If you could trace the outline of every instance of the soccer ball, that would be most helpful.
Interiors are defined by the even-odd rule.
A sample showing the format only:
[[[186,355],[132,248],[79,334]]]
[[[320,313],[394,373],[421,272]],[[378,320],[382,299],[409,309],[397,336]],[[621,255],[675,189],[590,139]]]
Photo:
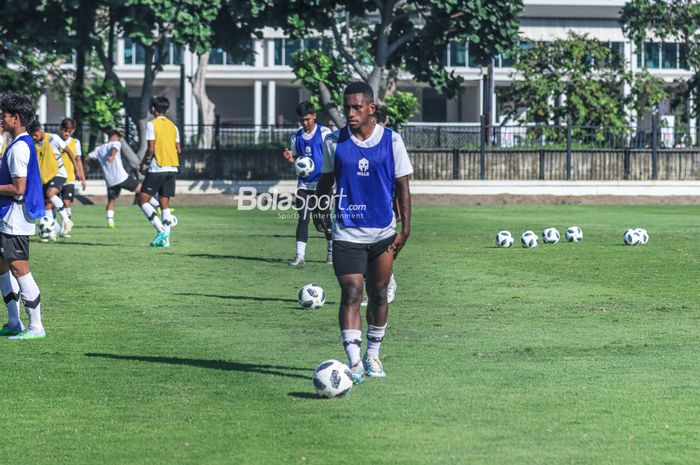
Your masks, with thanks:
[[[560,238],[560,234],[556,228],[551,227],[544,230],[542,234],[542,238],[544,243],[549,244],[555,244],[559,242]]]
[[[647,243],[649,239],[649,236],[646,230],[642,228],[636,228],[634,231],[638,233],[640,237],[640,241],[638,242],[643,245]]]
[[[178,220],[176,216],[175,215],[171,215],[171,221],[170,225],[172,229],[178,225]]]
[[[330,359],[320,363],[315,370],[313,374],[313,382],[316,392],[321,396],[328,398],[346,396],[353,386],[352,374],[348,366],[339,361]]]
[[[324,305],[326,297],[323,289],[318,284],[307,284],[300,289],[299,294],[299,303],[304,308],[320,309]]]
[[[636,230],[632,229],[627,229],[623,236],[624,243],[627,245],[636,245],[640,243],[641,239],[640,235]]]
[[[580,242],[583,238],[583,234],[581,228],[577,226],[571,226],[566,230],[565,235],[567,241],[570,242]]]
[[[314,171],[315,167],[313,160],[309,157],[303,156],[296,159],[294,163],[295,172],[298,177],[305,177],[309,175]]]
[[[532,231],[528,230],[523,233],[520,238],[520,242],[523,248],[532,248],[537,247],[538,243],[538,238],[536,234]]]
[[[501,248],[507,248],[511,247],[514,241],[513,237],[509,231],[504,230],[497,233],[496,238],[496,245]]]
[[[47,240],[55,235],[57,225],[54,219],[47,216],[43,216],[40,220],[38,224],[38,234],[41,239]]]

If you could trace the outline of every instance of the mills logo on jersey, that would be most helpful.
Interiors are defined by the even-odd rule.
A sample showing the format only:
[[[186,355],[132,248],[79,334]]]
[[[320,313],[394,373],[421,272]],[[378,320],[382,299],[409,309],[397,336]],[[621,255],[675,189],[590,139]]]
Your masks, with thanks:
[[[359,171],[357,173],[358,176],[369,176],[369,161],[365,158],[361,158],[358,163],[358,167]]]

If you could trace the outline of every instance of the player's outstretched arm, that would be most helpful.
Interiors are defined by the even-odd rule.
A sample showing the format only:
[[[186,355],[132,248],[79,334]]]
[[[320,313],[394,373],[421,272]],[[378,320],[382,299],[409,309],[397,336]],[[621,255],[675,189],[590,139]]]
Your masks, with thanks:
[[[84,191],[86,188],[86,181],[82,163],[78,160],[76,156],[70,148],[67,146],[63,149],[68,156],[75,169],[77,178],[81,181],[82,187]]]
[[[399,208],[399,212],[402,219],[401,226],[401,230],[397,235],[391,247],[394,252],[394,259],[398,256],[401,250],[404,246],[410,234],[411,206],[411,201],[408,176],[403,176],[395,179],[395,186]]]

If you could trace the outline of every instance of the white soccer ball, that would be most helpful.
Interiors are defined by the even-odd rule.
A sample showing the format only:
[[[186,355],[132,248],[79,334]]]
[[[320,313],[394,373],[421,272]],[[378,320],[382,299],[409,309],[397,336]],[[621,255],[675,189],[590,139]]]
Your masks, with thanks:
[[[565,235],[567,241],[570,242],[580,242],[583,238],[583,234],[581,228],[577,226],[571,226],[566,230]]]
[[[528,230],[523,233],[520,238],[520,242],[523,248],[532,248],[537,247],[538,243],[538,236],[532,231]]]
[[[325,292],[318,284],[307,284],[300,289],[298,298],[300,305],[304,308],[320,309],[324,304],[326,299]]]
[[[313,382],[316,392],[320,395],[327,398],[346,396],[353,386],[352,374],[348,366],[337,360],[326,360],[318,365],[313,374]]]
[[[39,220],[37,230],[38,234],[41,239],[49,239],[53,235],[55,235],[57,225],[54,219],[47,216],[44,216]]]
[[[544,230],[542,234],[542,238],[544,243],[549,244],[555,244],[559,242],[560,238],[560,232],[555,228],[551,227]]]
[[[496,238],[496,245],[501,248],[507,248],[511,247],[514,241],[512,234],[508,231],[504,230],[497,233]]]
[[[635,231],[639,234],[640,238],[640,244],[642,245],[647,244],[648,240],[649,242],[649,237],[648,233],[645,229],[641,228],[636,228]]]
[[[172,227],[176,227],[178,224],[178,220],[176,216],[175,215],[171,215],[171,221],[170,226]]]
[[[626,230],[623,236],[624,243],[627,245],[636,245],[640,243],[641,241],[641,237],[639,233],[635,230],[633,229],[630,229]]]
[[[298,177],[305,177],[309,175],[314,171],[315,167],[312,157],[303,156],[297,158],[294,163],[295,172]]]

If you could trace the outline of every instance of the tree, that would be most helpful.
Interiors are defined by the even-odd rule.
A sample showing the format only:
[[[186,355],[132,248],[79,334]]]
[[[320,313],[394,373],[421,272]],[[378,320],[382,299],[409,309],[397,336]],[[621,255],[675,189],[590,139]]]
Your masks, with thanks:
[[[469,41],[473,44],[472,50],[480,63],[487,63],[492,56],[510,51],[518,44],[519,18],[522,8],[522,0],[301,0],[279,1],[274,2],[280,25],[294,38],[307,38],[317,34],[331,41],[335,59],[340,60],[347,73],[365,81],[372,87],[378,103],[384,104],[388,96],[397,92],[397,82],[401,71],[408,71],[418,81],[428,84],[452,98],[461,87],[463,79],[443,67],[442,59],[451,41],[462,43]],[[309,89],[317,94],[322,106],[339,126],[345,125],[335,103],[341,89],[328,87],[328,83],[338,84],[329,74],[315,80],[318,85]],[[301,81],[314,73],[313,64],[319,60],[317,56],[315,61],[295,63],[294,69]],[[329,61],[327,69],[336,69],[338,65]],[[303,68],[307,68],[302,77],[298,72]]]

